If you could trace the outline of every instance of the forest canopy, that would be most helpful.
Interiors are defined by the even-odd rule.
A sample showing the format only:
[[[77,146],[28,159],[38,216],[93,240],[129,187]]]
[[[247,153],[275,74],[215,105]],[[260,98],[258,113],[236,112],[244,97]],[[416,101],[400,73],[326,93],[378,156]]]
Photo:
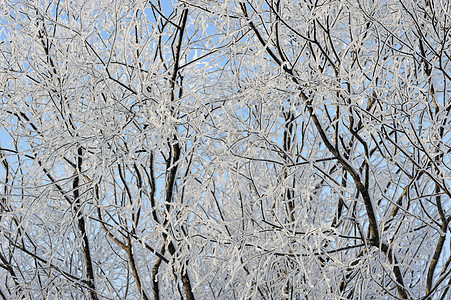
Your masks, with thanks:
[[[0,3],[0,299],[432,299],[451,298],[451,113],[451,2],[446,0],[149,0],[41,0],[5,0]]]

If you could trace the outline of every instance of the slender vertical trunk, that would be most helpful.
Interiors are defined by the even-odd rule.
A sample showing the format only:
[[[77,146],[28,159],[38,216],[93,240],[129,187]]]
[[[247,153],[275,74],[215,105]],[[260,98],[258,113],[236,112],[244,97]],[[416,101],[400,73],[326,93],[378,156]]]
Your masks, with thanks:
[[[92,300],[99,300],[96,290],[94,278],[94,272],[89,242],[88,236],[86,230],[85,219],[81,211],[81,203],[79,187],[80,181],[80,175],[82,170],[83,156],[83,151],[82,147],[78,147],[77,152],[77,168],[75,176],[73,182],[73,198],[74,196],[73,208],[75,212],[77,218],[78,228],[82,238],[82,248],[84,256],[84,260],[86,269],[86,274],[88,281],[89,293]]]
[[[142,299],[145,300],[149,300],[149,299],[145,291],[142,286],[141,280],[136,264],[135,258],[133,253],[132,242],[131,238],[129,236],[128,240],[127,249],[127,253],[129,257],[129,260],[133,275],[134,278],[138,289],[142,295]]]

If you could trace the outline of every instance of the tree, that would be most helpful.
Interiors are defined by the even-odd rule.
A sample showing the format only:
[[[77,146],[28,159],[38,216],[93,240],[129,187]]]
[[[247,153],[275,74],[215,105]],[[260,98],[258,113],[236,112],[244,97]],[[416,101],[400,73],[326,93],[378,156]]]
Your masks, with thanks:
[[[321,0],[172,1],[63,1],[16,1],[1,3],[1,133],[0,270],[2,299],[138,299],[252,299],[447,299],[451,282],[450,228],[451,214],[451,140],[450,109],[451,3],[439,0],[353,0],[349,1]]]

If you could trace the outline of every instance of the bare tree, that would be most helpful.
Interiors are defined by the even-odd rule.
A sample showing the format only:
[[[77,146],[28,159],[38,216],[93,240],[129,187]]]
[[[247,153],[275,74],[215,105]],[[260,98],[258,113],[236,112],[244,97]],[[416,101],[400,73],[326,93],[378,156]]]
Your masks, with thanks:
[[[1,5],[1,145],[0,258],[0,298],[147,299],[448,299],[451,282],[450,228],[451,214],[451,160],[450,89],[451,5],[449,1],[425,0],[284,1],[280,0],[213,1],[61,1],[4,1]]]

